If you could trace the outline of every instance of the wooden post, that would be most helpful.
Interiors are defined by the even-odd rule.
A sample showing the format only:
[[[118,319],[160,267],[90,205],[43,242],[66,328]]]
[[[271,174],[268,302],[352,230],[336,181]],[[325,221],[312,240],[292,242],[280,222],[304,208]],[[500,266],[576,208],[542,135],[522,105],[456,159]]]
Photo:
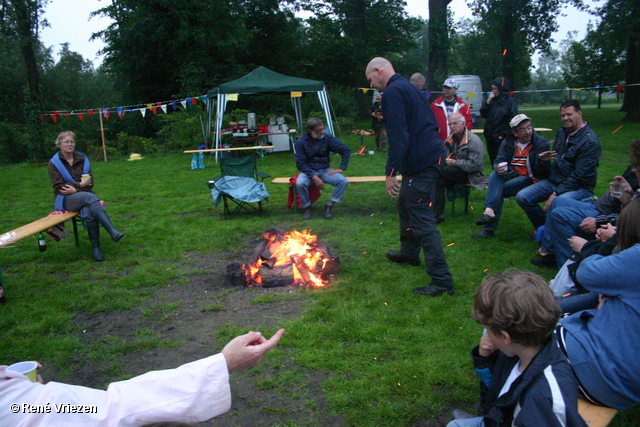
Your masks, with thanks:
[[[102,110],[100,110],[99,113],[100,122],[100,126],[102,142],[102,149],[103,153],[104,161],[107,162],[106,150],[105,141],[104,130],[102,116]]]

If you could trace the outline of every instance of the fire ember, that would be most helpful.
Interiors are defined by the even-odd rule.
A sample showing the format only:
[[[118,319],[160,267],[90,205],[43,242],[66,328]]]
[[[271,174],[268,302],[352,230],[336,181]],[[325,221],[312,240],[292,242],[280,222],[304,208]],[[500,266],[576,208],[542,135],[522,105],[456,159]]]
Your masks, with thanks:
[[[256,249],[248,262],[242,263],[232,263],[227,266],[227,273],[229,281],[234,285],[271,287],[286,286],[321,287],[328,284],[329,278],[340,270],[340,261],[330,253],[329,248],[319,243],[317,237],[306,230],[302,231],[283,232],[275,229],[270,229],[263,234],[264,241]]]

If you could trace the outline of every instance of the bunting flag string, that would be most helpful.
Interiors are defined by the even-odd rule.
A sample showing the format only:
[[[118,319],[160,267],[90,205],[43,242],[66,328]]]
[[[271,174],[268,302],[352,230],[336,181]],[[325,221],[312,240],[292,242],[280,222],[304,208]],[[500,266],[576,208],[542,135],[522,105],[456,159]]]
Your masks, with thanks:
[[[616,85],[602,86],[598,84],[598,85],[590,87],[581,87],[583,88],[570,87],[555,89],[528,89],[517,91],[510,91],[510,95],[514,95],[520,93],[536,93],[551,92],[574,91],[587,91],[591,90],[594,91],[603,90],[605,91],[610,90],[619,93],[623,91],[625,87],[640,86],[640,83],[633,83],[635,84]],[[477,94],[482,92],[476,92],[474,87],[474,91],[470,92],[466,92],[470,99]],[[356,89],[366,93],[371,90],[371,88],[360,87]],[[484,94],[488,95],[492,92],[483,92]],[[430,92],[433,93],[440,94],[443,92]],[[458,92],[464,92],[463,90]]]
[[[77,116],[82,123],[86,114],[88,114],[89,118],[93,118],[96,110],[108,121],[112,112],[117,113],[118,117],[122,120],[125,112],[132,112],[139,111],[144,118],[147,110],[151,110],[156,115],[159,106],[163,113],[167,114],[167,106],[171,105],[172,111],[177,111],[180,104],[183,109],[187,109],[189,105],[196,106],[199,101],[206,103],[210,100],[207,94],[195,97],[191,97],[183,99],[125,106],[98,108],[91,108],[84,110],[56,111],[45,111],[40,114],[40,120],[44,123],[48,115],[54,123],[57,123],[59,117],[63,117],[67,118],[73,116]]]

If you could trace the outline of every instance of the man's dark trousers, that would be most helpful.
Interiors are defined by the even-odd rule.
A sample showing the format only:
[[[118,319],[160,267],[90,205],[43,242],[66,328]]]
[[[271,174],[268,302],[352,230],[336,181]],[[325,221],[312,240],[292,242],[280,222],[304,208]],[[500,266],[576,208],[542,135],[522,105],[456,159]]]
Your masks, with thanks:
[[[433,286],[445,289],[453,289],[453,281],[444,254],[433,211],[433,199],[439,172],[437,168],[428,168],[412,176],[403,175],[397,205],[400,222],[401,253],[406,256],[418,259],[421,247],[423,249],[427,275],[431,276]]]

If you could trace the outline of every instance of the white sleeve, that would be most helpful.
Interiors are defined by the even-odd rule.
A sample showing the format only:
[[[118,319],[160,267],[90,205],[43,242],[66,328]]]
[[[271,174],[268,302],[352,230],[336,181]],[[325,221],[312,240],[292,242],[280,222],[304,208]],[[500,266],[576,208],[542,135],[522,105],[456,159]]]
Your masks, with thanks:
[[[0,425],[4,427],[21,426],[137,426],[153,422],[176,421],[191,423],[204,421],[226,412],[230,409],[231,401],[228,372],[225,358],[221,353],[169,370],[153,371],[131,379],[110,384],[106,391],[54,382],[45,384],[33,383],[23,378],[10,378],[6,375],[0,375]],[[95,407],[95,413],[69,413],[69,405],[83,406],[91,412]],[[24,410],[25,405],[35,405],[39,412],[33,413]],[[12,404],[18,404],[20,409],[16,414],[10,409]]]

